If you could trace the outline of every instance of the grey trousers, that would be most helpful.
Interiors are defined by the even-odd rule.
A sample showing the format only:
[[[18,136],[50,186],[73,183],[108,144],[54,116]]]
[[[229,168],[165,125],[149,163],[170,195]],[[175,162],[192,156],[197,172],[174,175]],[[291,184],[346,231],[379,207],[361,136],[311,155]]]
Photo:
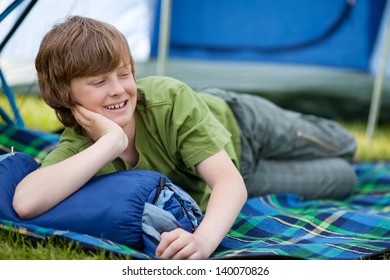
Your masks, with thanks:
[[[352,193],[357,183],[357,177],[351,165],[357,146],[355,139],[351,134],[334,121],[310,115],[303,114],[283,109],[261,97],[248,94],[240,94],[213,88],[203,88],[196,91],[208,92],[223,98],[229,105],[237,120],[241,134],[241,152],[240,171],[245,181],[247,188],[250,197],[274,193],[292,193],[300,195],[305,199],[330,198],[343,198]]]

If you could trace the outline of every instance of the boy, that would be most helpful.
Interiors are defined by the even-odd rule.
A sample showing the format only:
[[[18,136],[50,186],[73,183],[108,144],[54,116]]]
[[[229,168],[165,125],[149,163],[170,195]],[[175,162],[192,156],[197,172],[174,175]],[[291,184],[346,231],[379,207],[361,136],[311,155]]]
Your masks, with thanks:
[[[35,63],[42,97],[55,110],[60,121],[66,126],[59,147],[49,154],[38,170],[30,174],[17,186],[13,203],[15,211],[23,218],[33,217],[50,209],[80,188],[92,177],[125,169],[150,169],[164,174],[191,194],[205,212],[202,222],[193,234],[180,229],[162,234],[156,254],[162,258],[185,259],[203,259],[209,257],[229,230],[247,197],[247,189],[251,196],[273,192],[295,192],[307,197],[341,197],[351,192],[356,182],[354,172],[344,158],[352,158],[356,146],[352,137],[332,122],[283,110],[258,97],[236,94],[213,89],[202,90],[212,93],[196,93],[186,85],[176,80],[164,77],[149,77],[136,81],[134,75],[134,64],[126,38],[113,26],[93,19],[75,16],[56,26],[43,38]],[[291,130],[291,123],[304,130]],[[305,129],[314,131],[314,136],[304,133]],[[336,165],[329,169],[328,164]]]

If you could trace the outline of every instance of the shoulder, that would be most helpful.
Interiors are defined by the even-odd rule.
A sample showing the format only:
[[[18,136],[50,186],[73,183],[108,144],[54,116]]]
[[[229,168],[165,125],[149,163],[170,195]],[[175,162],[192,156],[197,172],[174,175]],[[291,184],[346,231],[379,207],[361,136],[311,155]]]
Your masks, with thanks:
[[[136,80],[137,86],[138,88],[144,91],[147,91],[159,89],[167,89],[184,87],[185,88],[189,88],[186,84],[174,78],[169,77],[165,76],[149,76],[144,78]]]
[[[180,99],[189,100],[187,99],[197,98],[195,93],[187,84],[176,79],[170,77],[160,76],[151,76],[137,80],[137,86],[138,90],[143,96],[147,105],[155,104],[163,102],[176,102]]]
[[[64,132],[61,135],[60,139],[60,143],[55,149],[51,151],[48,155],[42,162],[42,166],[50,165],[61,161],[72,156],[85,149],[92,145],[93,141],[88,137],[85,134],[80,126],[78,126],[71,128],[65,128]]]

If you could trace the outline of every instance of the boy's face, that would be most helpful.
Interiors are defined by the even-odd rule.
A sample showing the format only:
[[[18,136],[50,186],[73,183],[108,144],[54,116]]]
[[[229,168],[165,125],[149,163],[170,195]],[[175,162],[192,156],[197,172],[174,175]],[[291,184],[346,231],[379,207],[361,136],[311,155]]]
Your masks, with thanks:
[[[71,95],[74,102],[79,104],[87,109],[100,114],[108,118],[116,123],[123,128],[131,122],[137,101],[137,87],[132,73],[130,64],[123,64],[111,72],[95,76],[77,78],[71,79]]]

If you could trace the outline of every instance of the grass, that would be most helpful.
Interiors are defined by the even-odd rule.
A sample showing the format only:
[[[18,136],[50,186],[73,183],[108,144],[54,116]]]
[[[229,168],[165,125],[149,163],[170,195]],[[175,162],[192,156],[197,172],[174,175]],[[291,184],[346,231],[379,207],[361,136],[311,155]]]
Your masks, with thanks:
[[[16,95],[16,103],[23,118],[26,127],[39,130],[46,131],[56,131],[62,128],[62,124],[58,120],[55,115],[54,110],[44,103],[41,97],[37,95]],[[13,117],[12,111],[8,101],[3,95],[0,95],[0,107],[6,111],[9,116]]]
[[[96,260],[115,259],[114,255],[107,253],[103,250],[97,250],[95,251],[82,249],[78,243],[67,243],[63,240],[58,240],[53,237],[43,241],[39,241],[27,238],[25,236],[6,231],[0,233],[0,259],[19,260],[75,260]]]
[[[346,122],[341,121],[340,124],[342,125],[354,135],[358,143],[358,148],[357,153],[358,161],[377,161],[390,160],[390,144],[389,140],[390,136],[390,124],[386,123],[379,124],[376,130],[373,138],[369,146],[366,145],[366,123],[360,122]]]
[[[116,256],[103,250],[93,251],[89,251],[82,248],[77,244],[71,244],[50,238],[44,242],[34,242],[20,235],[0,231],[0,259],[60,259],[64,260],[75,259],[85,259],[92,260],[126,258],[122,256]],[[346,122],[344,121],[340,123],[356,137],[358,144],[357,156],[359,161],[382,161],[390,160],[390,145],[389,141],[390,133],[390,124],[379,124],[370,147],[366,147],[366,124],[362,122]],[[56,118],[54,111],[43,102],[39,96],[30,96],[22,95],[16,97],[16,102],[25,122],[26,127],[39,130],[48,131],[56,131],[62,128],[61,124]],[[11,110],[5,97],[0,96],[0,106],[10,114]],[[380,255],[378,259],[390,259],[390,253]]]

